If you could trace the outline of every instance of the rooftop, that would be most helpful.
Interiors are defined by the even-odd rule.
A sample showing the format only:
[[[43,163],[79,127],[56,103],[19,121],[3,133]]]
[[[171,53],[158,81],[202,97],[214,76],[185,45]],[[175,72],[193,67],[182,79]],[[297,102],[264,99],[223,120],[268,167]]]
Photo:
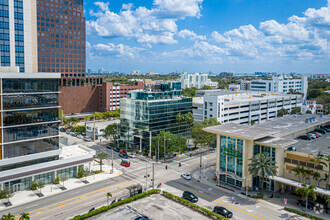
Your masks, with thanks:
[[[298,141],[292,139],[280,138],[281,137],[267,136],[269,137],[265,137],[254,142],[257,144],[258,144],[271,147],[280,148],[284,148],[288,146],[290,146],[298,142]]]
[[[302,130],[315,127],[315,126],[324,124],[328,122],[330,122],[330,116],[324,116],[320,117],[320,115],[305,114],[303,115],[287,115],[283,117],[279,117],[276,119],[263,123],[255,125],[253,126],[259,129],[273,129],[279,131],[279,133],[275,136],[280,137],[287,136],[291,134],[296,133]],[[310,119],[311,118],[315,118],[315,120],[311,122],[307,123],[306,124],[306,119]]]
[[[206,128],[202,129],[210,133],[226,135],[235,137],[240,138],[254,140],[263,138],[278,133],[279,131],[268,128],[259,128],[255,126],[246,125],[242,124],[230,123],[226,123],[224,124]]]
[[[29,78],[44,79],[57,79],[61,78],[61,74],[59,73],[45,73],[41,72],[35,73],[24,73],[6,72],[0,72],[0,78],[16,79],[20,79],[24,78],[29,79]]]
[[[108,120],[104,121],[97,121],[95,122],[95,126],[98,128],[105,128],[109,125],[115,123],[120,123],[120,120]],[[90,126],[94,126],[94,122],[92,121],[87,123],[86,122],[86,126],[88,125]]]
[[[79,157],[85,155],[93,155],[95,154],[95,150],[89,148],[82,145],[73,145],[71,146],[62,146],[62,151],[60,155],[61,160],[62,159],[66,159],[74,157]]]
[[[324,152],[322,153],[330,154],[330,133],[325,133],[327,134],[324,134],[320,137],[315,139],[309,140],[305,140],[297,139],[296,143],[290,146],[295,147],[296,151],[308,154],[316,154],[320,151]]]

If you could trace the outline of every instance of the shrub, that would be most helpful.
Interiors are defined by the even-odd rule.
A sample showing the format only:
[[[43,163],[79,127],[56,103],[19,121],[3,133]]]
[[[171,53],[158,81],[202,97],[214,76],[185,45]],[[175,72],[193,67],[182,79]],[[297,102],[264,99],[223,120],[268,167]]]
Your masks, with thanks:
[[[188,201],[184,199],[174,195],[165,191],[164,190],[162,195],[163,195],[167,198],[171,199],[182,204],[187,206],[198,212],[199,212],[204,215],[205,215],[214,219],[228,219],[221,216],[211,211],[199,206]]]
[[[83,166],[79,166],[78,171],[77,178],[82,178],[84,175],[84,170]]]
[[[55,184],[59,184],[60,182],[60,180],[58,174],[57,175],[54,182]]]
[[[304,212],[291,208],[284,207],[286,208],[283,208],[287,211],[292,212],[305,217],[315,220],[323,220],[325,219],[315,216],[314,216]]]
[[[34,180],[32,183],[32,190],[37,190],[38,189],[38,185],[36,181]]]
[[[99,214],[105,212],[109,210],[125,204],[130,203],[137,200],[147,197],[153,194],[157,194],[161,192],[160,191],[159,189],[152,189],[154,190],[150,190],[147,192],[141,193],[137,195],[121,200],[108,206],[104,206],[93,211],[92,212],[81,215],[76,216],[71,220],[81,220],[86,219]]]

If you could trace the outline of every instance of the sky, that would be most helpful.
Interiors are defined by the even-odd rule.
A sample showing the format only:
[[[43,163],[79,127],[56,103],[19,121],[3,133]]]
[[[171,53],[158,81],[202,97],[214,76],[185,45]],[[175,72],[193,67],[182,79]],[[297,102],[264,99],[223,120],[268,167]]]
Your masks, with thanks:
[[[218,73],[228,71],[239,73],[268,72],[289,73],[330,73],[330,0],[121,0],[99,1],[84,0],[87,41],[86,45],[87,55],[87,69],[95,70],[102,68],[112,71],[129,72],[136,70],[143,72],[158,72],[162,73],[177,72],[211,72]]]

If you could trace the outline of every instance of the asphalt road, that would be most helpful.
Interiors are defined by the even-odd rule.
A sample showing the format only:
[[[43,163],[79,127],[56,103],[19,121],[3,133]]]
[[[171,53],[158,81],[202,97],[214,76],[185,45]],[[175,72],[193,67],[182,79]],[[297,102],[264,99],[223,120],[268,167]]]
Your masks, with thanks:
[[[147,181],[147,185],[151,187],[152,164],[136,158],[131,160],[132,166],[128,168],[124,168],[119,165],[120,159],[115,159],[115,168],[121,168],[124,173],[120,176],[72,190],[63,192],[54,196],[43,198],[33,202],[2,211],[0,215],[10,212],[16,216],[23,212],[29,212],[32,220],[37,219],[69,219],[76,215],[85,213],[93,207],[100,207],[107,204],[106,192],[111,192],[114,198],[124,197],[128,195],[127,187],[136,184],[141,184],[144,188],[147,180],[143,177],[147,174],[151,175]],[[184,158],[180,160],[182,166],[178,168],[178,159],[167,163],[168,169],[165,169],[165,165],[161,163],[155,165],[155,185],[162,183],[163,189],[172,193],[178,196],[182,196],[182,192],[186,190],[193,192],[200,198],[197,204],[211,210],[215,206],[224,206],[234,213],[234,219],[295,219],[304,219],[304,218],[296,216],[285,211],[280,207],[275,205],[244,197],[223,189],[211,187],[194,180],[185,180],[179,176],[184,172],[192,172],[199,169],[199,156],[193,156]],[[215,152],[203,156],[209,166],[214,166],[215,162]]]

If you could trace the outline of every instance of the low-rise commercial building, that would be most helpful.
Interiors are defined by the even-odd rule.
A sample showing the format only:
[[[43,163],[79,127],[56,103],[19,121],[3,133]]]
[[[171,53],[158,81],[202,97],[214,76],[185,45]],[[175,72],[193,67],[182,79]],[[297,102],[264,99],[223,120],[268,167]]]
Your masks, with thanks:
[[[330,190],[326,188],[327,181],[321,181],[311,178],[315,172],[319,173],[320,178],[324,179],[329,172],[329,163],[324,156],[322,160],[327,166],[319,162],[312,161],[313,155],[317,155],[320,150],[322,155],[330,155],[328,142],[329,132],[319,139],[311,140],[301,140],[296,138],[321,126],[330,124],[330,116],[314,115],[306,114],[308,115],[289,115],[258,125],[246,125],[231,123],[205,128],[203,130],[217,135],[217,147],[216,154],[217,158],[216,167],[216,175],[220,183],[226,184],[243,189],[247,187],[256,190],[260,189],[261,185],[260,177],[251,175],[248,170],[249,165],[253,156],[260,153],[264,154],[270,157],[272,161],[276,161],[277,168],[277,176],[265,176],[264,189],[271,191],[276,191],[293,190],[301,186],[301,182],[318,186],[315,191],[320,194],[330,196]],[[296,175],[295,168],[302,167],[310,172],[306,175],[306,179],[302,180],[302,175]]]
[[[82,154],[78,153],[71,157],[65,155],[64,150],[60,147],[59,140],[59,123],[60,125],[58,94],[59,96],[58,83],[61,74],[47,73],[31,73],[27,74],[19,73],[0,73],[1,97],[2,102],[1,111],[0,127],[1,131],[0,142],[1,146],[0,150],[0,182],[2,187],[9,187],[15,191],[30,189],[33,180],[37,181],[41,180],[46,184],[54,182],[56,176],[58,175],[60,179],[67,178],[76,177],[77,173],[78,167],[91,162],[95,153],[93,151],[80,147]]]
[[[302,96],[294,94],[276,94],[270,93],[230,91],[226,90],[202,90],[200,91],[196,91],[196,96],[200,96],[193,99],[193,114],[195,121],[200,122],[207,118],[216,118],[218,122],[223,123],[232,122],[242,124],[248,124],[252,122],[261,123],[277,117],[277,111],[283,108],[289,111],[293,108],[302,106]]]
[[[94,140],[94,138],[98,140],[105,138],[104,135],[104,131],[108,125],[115,123],[118,124],[118,129],[119,131],[119,126],[120,120],[113,120],[109,121],[104,121],[92,122],[86,123],[86,136]]]
[[[127,94],[127,97],[121,99],[120,108],[120,113],[121,117],[120,122],[120,139],[122,141],[130,146],[139,146],[141,141],[143,145],[150,142],[150,137],[157,136],[160,131],[169,131],[174,134],[180,134],[185,135],[190,130],[185,123],[179,125],[176,119],[177,114],[180,113],[183,115],[192,112],[192,98],[182,96],[181,83],[179,82],[171,82],[166,84],[159,84],[154,87],[152,91],[138,91],[134,90]]]

